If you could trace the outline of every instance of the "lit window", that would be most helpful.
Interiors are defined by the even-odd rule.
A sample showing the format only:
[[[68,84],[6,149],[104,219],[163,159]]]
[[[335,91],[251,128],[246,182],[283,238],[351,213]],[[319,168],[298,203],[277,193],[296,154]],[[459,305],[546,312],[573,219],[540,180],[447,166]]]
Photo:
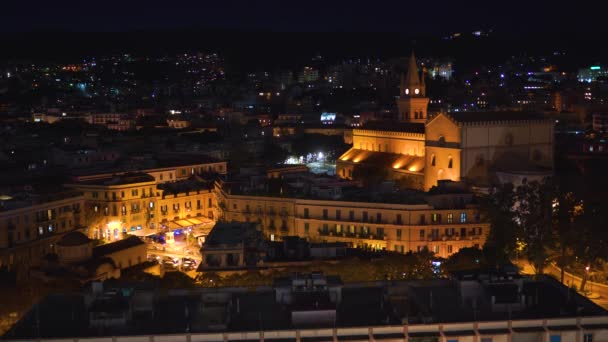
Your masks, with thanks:
[[[467,216],[466,212],[462,212],[460,215],[460,219],[461,223],[466,223],[467,217]]]

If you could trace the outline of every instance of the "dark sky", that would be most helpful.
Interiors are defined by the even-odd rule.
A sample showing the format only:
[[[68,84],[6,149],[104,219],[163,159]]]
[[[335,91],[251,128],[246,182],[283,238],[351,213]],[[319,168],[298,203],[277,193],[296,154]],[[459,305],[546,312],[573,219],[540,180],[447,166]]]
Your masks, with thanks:
[[[498,32],[519,34],[529,32],[542,33],[573,32],[582,34],[608,31],[608,25],[604,25],[602,11],[598,7],[601,2],[581,1],[494,0],[478,1],[455,0],[449,1],[434,1],[430,0],[408,1],[370,0],[366,1],[320,0],[202,0],[194,1],[172,0],[159,1],[121,0],[86,0],[74,1],[52,0],[3,0],[0,12],[0,33],[54,30],[65,30],[82,32],[181,29],[215,29],[293,31],[306,32],[333,31],[358,32],[406,32],[410,34],[440,34],[484,28],[493,28]]]

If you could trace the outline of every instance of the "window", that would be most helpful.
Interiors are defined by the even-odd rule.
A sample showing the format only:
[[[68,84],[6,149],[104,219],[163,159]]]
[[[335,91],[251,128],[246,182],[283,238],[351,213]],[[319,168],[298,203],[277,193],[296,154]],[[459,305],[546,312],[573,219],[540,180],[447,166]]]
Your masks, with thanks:
[[[447,252],[448,254],[452,254],[452,245],[447,245]]]
[[[367,211],[363,211],[362,216],[362,220],[363,222],[367,222],[368,220],[368,213]]]
[[[589,333],[585,333],[587,334],[584,334],[583,338],[583,342],[593,342],[593,334]]]
[[[452,213],[448,213],[447,216],[447,223],[452,223],[453,221],[453,215]]]
[[[327,219],[328,217],[328,211],[327,209],[323,209],[323,219]]]
[[[309,218],[309,210],[308,208],[304,208],[304,218]]]
[[[133,189],[132,192],[132,196],[138,196],[138,189]]]
[[[461,228],[460,231],[460,236],[462,237],[466,237],[466,228]]]
[[[492,342],[492,338],[481,338],[481,342]]]
[[[376,216],[376,222],[381,222],[382,220],[382,215],[381,213],[377,213]]]
[[[439,247],[438,245],[434,245],[433,248],[433,253],[439,253]]]
[[[397,240],[401,240],[402,236],[402,231],[401,229],[397,229],[396,232],[396,234]]]
[[[160,176],[160,180],[163,181],[163,175],[161,172]]]
[[[124,217],[127,213],[126,205],[122,205],[121,208],[121,213]]]
[[[561,342],[561,335],[550,335],[550,342]]]
[[[92,192],[92,196],[93,198],[97,198],[99,197],[99,193],[97,191],[93,191],[95,192]]]
[[[341,210],[336,210],[336,220],[341,220]]]
[[[384,235],[384,229],[380,227],[377,227],[376,229],[378,237],[383,237]]]
[[[397,214],[396,217],[396,224],[402,224],[402,218],[401,214]]]
[[[212,198],[209,198],[208,201],[208,206],[209,208],[212,207]]]
[[[349,219],[350,221],[354,221],[354,216],[355,218],[354,211],[350,210],[352,211],[349,211]]]
[[[308,222],[304,223],[304,230],[305,234],[308,234],[309,232],[310,226]]]
[[[448,162],[448,168],[452,168],[453,166],[453,159],[450,155]]]
[[[460,222],[462,223],[466,223],[467,217],[467,216],[466,212],[461,212],[460,217]]]
[[[432,218],[432,222],[435,223],[439,221],[439,215],[437,213],[433,213],[431,216]]]
[[[436,164],[436,158],[434,154],[431,156],[431,166],[435,166]]]
[[[425,237],[425,230],[421,229],[420,231],[419,229],[419,233],[420,239],[424,239]]]
[[[420,224],[423,225],[425,224],[425,216],[426,215],[422,214],[420,216]]]

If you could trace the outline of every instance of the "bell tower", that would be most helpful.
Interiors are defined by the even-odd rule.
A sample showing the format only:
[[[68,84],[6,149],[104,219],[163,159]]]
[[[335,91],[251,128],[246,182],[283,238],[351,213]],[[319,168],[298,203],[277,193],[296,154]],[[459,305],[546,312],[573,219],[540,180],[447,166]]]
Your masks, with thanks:
[[[409,64],[407,74],[401,76],[400,90],[400,94],[397,100],[399,121],[406,122],[410,122],[425,123],[427,119],[427,109],[429,100],[426,96],[426,89],[424,77],[424,73],[419,74],[416,59],[413,50],[408,62]]]

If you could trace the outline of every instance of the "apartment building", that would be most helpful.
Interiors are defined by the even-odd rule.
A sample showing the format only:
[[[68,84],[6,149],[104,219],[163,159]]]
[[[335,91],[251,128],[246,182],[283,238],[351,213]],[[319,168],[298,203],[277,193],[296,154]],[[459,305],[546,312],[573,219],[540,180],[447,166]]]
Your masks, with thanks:
[[[221,213],[226,221],[257,222],[270,240],[278,240],[285,236],[298,236],[314,242],[344,242],[354,247],[396,251],[402,253],[427,249],[442,257],[447,257],[464,247],[482,247],[490,230],[490,224],[481,217],[478,206],[470,203],[470,197],[465,194],[446,195],[453,200],[446,205],[439,205],[430,200],[412,204],[346,200],[329,200],[234,194],[225,190],[220,183],[215,186]]]
[[[154,176],[144,173],[127,173],[125,174],[71,183],[66,186],[76,189],[84,193],[87,223],[88,236],[93,239],[119,240],[129,235],[146,236],[158,233],[161,228],[174,228],[194,225],[202,223],[201,219],[214,219],[217,215],[216,203],[214,194],[203,182],[183,180],[171,183],[160,183]],[[193,221],[179,222],[185,219],[190,219]]]
[[[85,221],[83,209],[85,201],[84,195],[78,191],[64,191],[48,194],[17,194],[12,196],[4,195],[0,198],[0,268],[5,267],[9,269],[21,268],[26,269],[38,263],[41,258],[54,250],[56,242],[65,234],[84,227]]]

